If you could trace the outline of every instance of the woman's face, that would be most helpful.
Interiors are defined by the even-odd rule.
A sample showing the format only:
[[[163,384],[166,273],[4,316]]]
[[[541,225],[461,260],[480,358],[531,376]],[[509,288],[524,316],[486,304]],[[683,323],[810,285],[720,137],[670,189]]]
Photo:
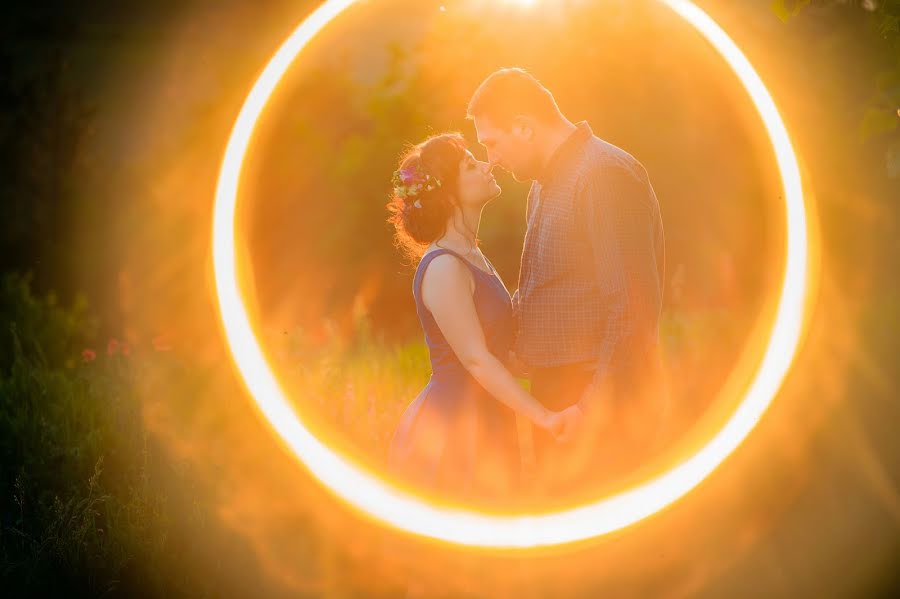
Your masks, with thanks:
[[[458,188],[459,200],[462,205],[480,207],[499,195],[501,190],[492,174],[489,163],[477,160],[468,149],[459,165]]]

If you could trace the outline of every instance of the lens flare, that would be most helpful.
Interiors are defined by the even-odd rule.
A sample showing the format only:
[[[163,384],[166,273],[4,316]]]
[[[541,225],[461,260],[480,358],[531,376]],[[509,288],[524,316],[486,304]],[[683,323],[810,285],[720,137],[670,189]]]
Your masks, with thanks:
[[[215,282],[222,324],[234,362],[259,410],[289,450],[323,484],[350,507],[403,531],[461,545],[496,548],[523,548],[555,545],[592,538],[627,526],[652,515],[688,493],[715,470],[747,437],[772,401],[793,361],[802,333],[808,281],[809,240],[806,208],[797,160],[787,130],[766,87],[740,49],[708,15],[687,0],[659,0],[695,28],[728,63],[752,99],[770,139],[782,181],[785,203],[783,216],[786,229],[784,270],[777,307],[765,348],[754,377],[727,423],[694,454],[663,474],[620,493],[562,511],[524,515],[489,515],[475,510],[446,508],[401,488],[326,446],[306,427],[280,387],[255,334],[238,283],[235,240],[237,194],[243,161],[256,123],[276,85],[307,43],[330,22],[359,0],[329,0],[307,17],[274,54],[248,95],[234,125],[223,159],[217,186],[213,222],[212,248]]]

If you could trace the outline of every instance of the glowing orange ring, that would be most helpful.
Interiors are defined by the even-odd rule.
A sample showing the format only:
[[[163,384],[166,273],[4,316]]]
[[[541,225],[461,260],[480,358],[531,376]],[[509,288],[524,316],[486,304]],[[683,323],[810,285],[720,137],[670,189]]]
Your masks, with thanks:
[[[559,512],[509,516],[487,515],[476,511],[435,506],[423,498],[404,491],[322,444],[302,423],[279,386],[254,333],[237,283],[234,239],[237,190],[244,156],[257,120],[276,85],[307,43],[327,24],[359,0],[329,0],[306,18],[275,53],[249,93],[234,125],[225,152],[218,181],[213,223],[213,256],[216,287],[223,326],[235,362],[258,407],[285,444],[319,481],[345,502],[383,522],[408,532],[463,545],[502,548],[547,546],[590,538],[617,530],[645,518],[686,494],[704,479],[746,438],[775,396],[789,368],[800,339],[804,312],[809,250],[806,211],[797,161],[787,131],[765,86],[742,52],[712,19],[688,0],[659,0],[698,30],[730,65],[753,100],[771,140],[782,179],[785,200],[786,246],[784,278],[768,343],[759,367],[741,402],[724,426],[696,453],[668,471],[636,487],[598,501]]]

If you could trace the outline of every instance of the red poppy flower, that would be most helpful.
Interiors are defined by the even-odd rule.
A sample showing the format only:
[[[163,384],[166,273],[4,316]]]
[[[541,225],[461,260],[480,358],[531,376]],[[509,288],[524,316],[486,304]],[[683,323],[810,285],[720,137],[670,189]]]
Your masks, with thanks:
[[[172,348],[166,335],[158,335],[152,339],[152,345],[156,351],[170,351]]]
[[[94,350],[87,348],[89,349],[84,349],[82,353],[82,357],[84,362],[88,362],[93,361],[96,357],[96,353]]]
[[[111,338],[108,342],[107,349],[107,354],[112,355],[116,353],[119,348],[119,342],[115,338]]]

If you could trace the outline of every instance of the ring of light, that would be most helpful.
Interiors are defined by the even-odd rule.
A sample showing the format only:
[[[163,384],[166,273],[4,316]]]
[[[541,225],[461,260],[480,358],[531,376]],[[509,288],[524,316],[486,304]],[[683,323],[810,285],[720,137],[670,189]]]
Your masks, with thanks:
[[[502,548],[548,546],[594,537],[622,528],[651,515],[686,494],[712,472],[746,438],[774,398],[791,363],[800,338],[807,281],[808,243],[807,221],[798,163],[786,130],[768,90],[738,47],[712,19],[688,0],[659,0],[698,30],[726,60],[749,93],[770,137],[781,176],[785,200],[786,244],[784,276],[771,333],[762,360],[737,409],[722,428],[698,452],[665,473],[625,492],[563,511],[531,515],[495,516],[464,509],[454,510],[436,506],[418,496],[402,490],[324,445],[302,424],[276,380],[253,331],[237,282],[234,238],[237,191],[243,160],[256,122],[277,83],[303,48],[323,27],[359,0],[328,0],[304,20],[276,52],[252,88],[236,120],[223,159],[217,187],[213,224],[213,256],[216,287],[223,326],[235,363],[258,406],[277,434],[314,476],[342,500],[381,521],[408,532],[463,545]]]

